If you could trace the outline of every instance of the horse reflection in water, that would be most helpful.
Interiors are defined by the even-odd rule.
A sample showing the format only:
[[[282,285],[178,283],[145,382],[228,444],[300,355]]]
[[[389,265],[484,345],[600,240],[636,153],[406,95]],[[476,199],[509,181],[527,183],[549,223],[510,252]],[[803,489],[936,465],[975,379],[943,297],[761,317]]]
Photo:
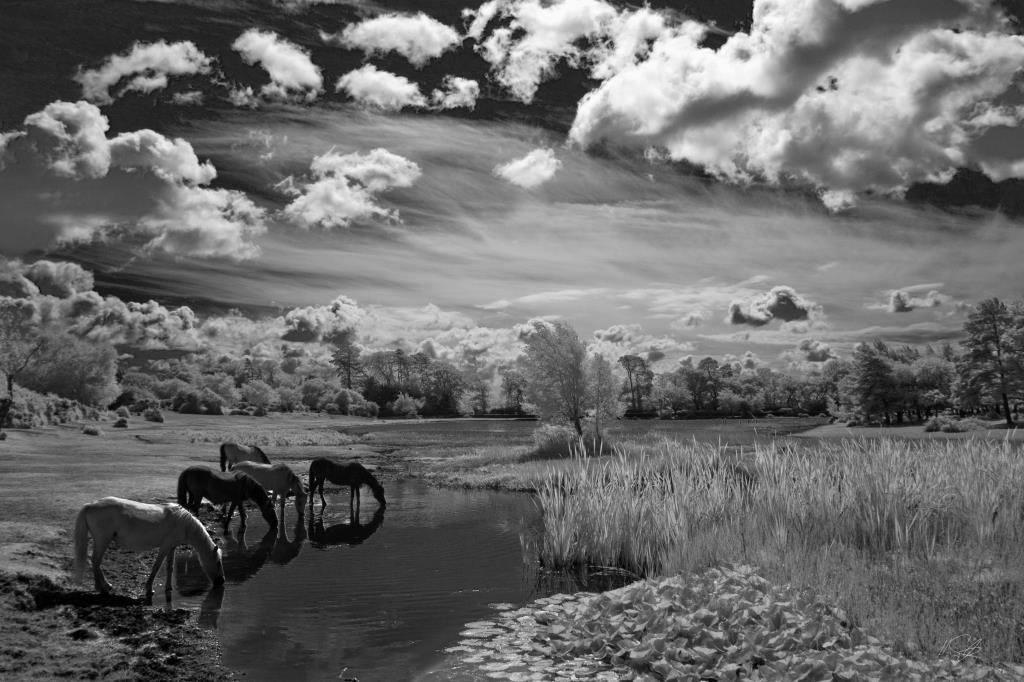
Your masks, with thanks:
[[[311,463],[308,474],[310,507],[314,506],[313,496],[319,488],[319,495],[322,503],[321,514],[327,505],[323,492],[325,481],[350,488],[350,514],[358,516],[360,504],[360,488],[364,485],[368,486],[381,507],[386,506],[384,489],[375,476],[361,464],[357,462],[351,462],[343,464],[322,457],[314,459]]]
[[[316,519],[310,518],[308,533],[311,545],[318,548],[323,548],[328,546],[346,544],[352,546],[360,544],[372,535],[383,523],[385,507],[380,505],[374,514],[370,522],[365,524],[361,523],[356,512],[351,513],[349,522],[325,527],[322,514]]]
[[[268,562],[284,566],[298,556],[307,537],[307,532],[302,515],[297,516],[292,539],[288,538],[287,525],[282,514],[280,521],[276,528],[271,528],[254,544],[248,544],[245,526],[238,528],[234,534],[226,533],[224,539],[223,565],[226,581],[233,583],[241,583],[254,577]],[[200,608],[199,623],[205,627],[216,628],[223,600],[224,590],[212,590],[204,600]],[[179,571],[179,591],[186,594],[181,577],[183,573]]]

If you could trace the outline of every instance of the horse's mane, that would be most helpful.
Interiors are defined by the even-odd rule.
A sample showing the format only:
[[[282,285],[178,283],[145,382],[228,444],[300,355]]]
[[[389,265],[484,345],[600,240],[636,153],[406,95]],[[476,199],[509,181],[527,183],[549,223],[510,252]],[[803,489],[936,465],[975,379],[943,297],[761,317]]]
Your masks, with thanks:
[[[188,510],[181,506],[176,504],[168,507],[170,515],[178,520],[182,525],[186,527],[188,535],[195,540],[202,540],[203,550],[209,552],[213,552],[216,548],[216,544],[200,520]]]

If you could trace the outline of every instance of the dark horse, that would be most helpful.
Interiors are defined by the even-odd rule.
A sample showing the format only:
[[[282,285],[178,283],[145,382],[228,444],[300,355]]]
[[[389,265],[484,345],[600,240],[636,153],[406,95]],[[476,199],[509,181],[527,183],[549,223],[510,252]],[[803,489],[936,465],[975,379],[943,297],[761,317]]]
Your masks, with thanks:
[[[269,526],[276,528],[278,523],[274,508],[266,491],[262,486],[249,476],[239,472],[217,472],[205,466],[192,466],[183,470],[178,479],[177,498],[180,505],[196,513],[204,497],[214,504],[231,503],[225,518],[226,525],[230,521],[237,506],[241,521],[244,525],[246,518],[244,501],[249,498],[257,505]]]
[[[313,495],[318,489],[323,508],[327,505],[323,493],[323,487],[325,480],[336,485],[348,485],[350,489],[350,511],[359,508],[360,498],[359,492],[362,485],[369,486],[375,498],[382,507],[386,505],[383,486],[379,482],[367,469],[357,462],[340,464],[327,458],[316,458],[311,463],[308,476],[309,486],[310,507],[313,507]]]

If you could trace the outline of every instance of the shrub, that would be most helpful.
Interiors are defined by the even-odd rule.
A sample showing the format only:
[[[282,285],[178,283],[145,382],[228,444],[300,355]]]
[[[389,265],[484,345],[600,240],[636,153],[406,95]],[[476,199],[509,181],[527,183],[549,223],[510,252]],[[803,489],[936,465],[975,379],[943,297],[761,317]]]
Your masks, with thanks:
[[[129,410],[126,406],[122,405],[116,409],[116,415],[121,418],[125,419],[126,421],[130,418],[131,414]]]
[[[424,402],[422,399],[418,400],[405,393],[400,393],[394,401],[387,404],[387,408],[390,414],[397,417],[406,418],[415,418],[418,414],[419,410],[422,409]]]
[[[573,445],[578,443],[579,437],[573,428],[565,425],[545,424],[535,430],[533,434],[534,446],[533,456],[537,458],[562,458],[571,456]]]
[[[50,394],[44,395],[27,389],[18,387],[16,391],[16,400],[3,426],[15,428],[31,428],[41,426],[59,424],[89,419],[94,420],[99,418],[99,411],[76,401]]]
[[[302,394],[297,388],[282,387],[278,389],[278,405],[280,410],[284,412],[293,412],[303,407]]]
[[[162,413],[159,408],[154,407],[150,407],[143,412],[143,418],[147,421],[161,423],[165,421]]]
[[[86,435],[97,436],[103,435],[103,431],[97,426],[93,425],[87,425],[82,428],[82,433]]]
[[[173,401],[179,394],[186,392],[192,389],[191,385],[184,381],[176,378],[173,378],[157,382],[152,386],[152,390],[158,399],[163,400],[169,400]]]
[[[248,404],[258,408],[262,408],[264,411],[270,407],[277,398],[277,394],[274,388],[262,381],[258,380],[253,380],[243,385],[240,390],[242,398]]]
[[[170,408],[183,414],[202,414],[202,406],[199,392],[194,390],[190,390],[180,392],[174,396]]]
[[[2,431],[0,431],[0,441],[3,441],[7,439],[7,433]]]
[[[224,406],[224,398],[218,393],[208,388],[203,388],[199,393],[199,400],[201,408],[208,414],[215,415],[220,415],[224,414],[223,408]]]
[[[113,425],[113,428],[127,428],[128,424],[128,419],[123,417],[116,419]]]

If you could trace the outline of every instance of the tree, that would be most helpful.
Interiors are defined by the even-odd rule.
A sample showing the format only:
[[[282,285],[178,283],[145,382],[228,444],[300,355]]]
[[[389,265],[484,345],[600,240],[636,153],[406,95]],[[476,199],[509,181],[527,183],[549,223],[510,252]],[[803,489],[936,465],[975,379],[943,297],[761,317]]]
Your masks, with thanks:
[[[501,371],[501,388],[504,399],[504,407],[507,411],[515,413],[521,413],[527,384],[526,377],[520,372],[514,369],[510,368]]]
[[[967,338],[963,341],[962,374],[969,392],[990,397],[1000,404],[1008,427],[1014,425],[1009,400],[1011,394],[1020,390],[1024,380],[1020,356],[1014,352],[1017,338],[1024,320],[1015,319],[1009,308],[996,297],[980,302],[969,315],[963,327]]]
[[[42,354],[47,338],[40,330],[34,319],[34,311],[30,306],[24,305],[13,299],[4,299],[0,306],[0,370],[6,377],[6,395],[0,399],[0,431],[14,402],[14,383],[20,373]]]
[[[116,382],[117,354],[112,344],[94,342],[79,338],[68,333],[52,329],[44,333],[43,347],[47,349],[45,361],[31,362],[22,374],[18,383],[26,388],[42,393],[51,393],[89,405],[107,405],[119,392]]]
[[[454,366],[446,362],[432,362],[425,381],[426,385],[424,389],[426,402],[423,408],[428,412],[434,414],[456,414],[463,393],[466,389],[466,382],[461,372]],[[470,388],[476,389],[476,385]]]
[[[531,400],[537,407],[543,418],[564,421],[572,425],[579,436],[583,436],[582,421],[585,413],[586,381],[585,363],[587,350],[574,330],[563,322],[548,323],[534,320],[532,330],[525,339],[526,353],[524,362]]]
[[[682,366],[673,371],[659,374],[655,377],[652,395],[652,399],[659,410],[672,414],[678,414],[686,411],[693,401],[691,393],[687,385],[687,369]]]
[[[618,362],[626,372],[626,379],[623,392],[628,394],[632,411],[643,411],[643,399],[650,396],[653,384],[653,374],[650,370],[645,359],[637,355],[628,354],[619,357]]]
[[[861,413],[862,417],[867,420],[876,415],[881,415],[887,424],[890,423],[890,413],[896,398],[896,388],[892,365],[883,352],[875,345],[862,343],[855,347],[850,374],[840,383],[846,392],[845,400]]]
[[[601,438],[601,422],[613,419],[617,416],[619,405],[616,397],[615,382],[611,364],[607,359],[600,355],[593,355],[587,364],[587,399],[588,407],[593,410],[594,420],[594,433],[595,443],[600,442]]]
[[[347,328],[332,335],[331,342],[334,348],[331,357],[331,362],[335,367],[339,376],[343,379],[344,388],[353,389],[353,379],[358,376],[361,370],[360,351],[355,342],[355,329]]]

